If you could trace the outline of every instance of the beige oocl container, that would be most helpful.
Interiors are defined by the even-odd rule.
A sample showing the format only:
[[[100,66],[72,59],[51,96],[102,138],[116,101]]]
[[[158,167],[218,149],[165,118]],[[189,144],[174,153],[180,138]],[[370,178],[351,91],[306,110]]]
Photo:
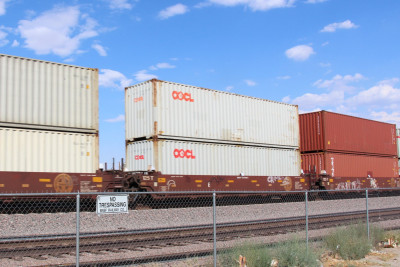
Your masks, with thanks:
[[[298,149],[289,149],[262,147],[247,146],[223,144],[168,140],[159,140],[157,141],[139,141],[127,144],[126,157],[128,171],[145,171],[150,170],[159,171],[164,174],[191,175],[207,175],[262,176],[296,176],[300,175],[300,154]]]
[[[86,134],[66,132],[32,130],[9,128],[0,128],[0,171],[31,172],[62,172],[85,173],[93,173],[97,170],[99,165],[98,154],[98,134]]]
[[[7,55],[0,54],[0,125],[5,127],[9,126],[22,128],[67,130],[74,132],[98,132],[98,70],[94,69],[56,63]]]
[[[133,141],[139,138],[149,138],[155,136],[159,138],[196,141],[217,142],[236,142],[290,148],[299,148],[299,119],[297,106],[251,97],[175,83],[156,80],[151,80],[126,88],[125,92],[126,124],[126,140]]]

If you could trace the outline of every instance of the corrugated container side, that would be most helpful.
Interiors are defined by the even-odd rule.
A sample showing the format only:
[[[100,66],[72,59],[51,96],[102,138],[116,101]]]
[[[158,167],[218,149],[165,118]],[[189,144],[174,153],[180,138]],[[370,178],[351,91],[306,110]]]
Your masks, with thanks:
[[[165,174],[188,175],[232,175],[239,176],[241,173],[246,176],[296,176],[300,175],[300,157],[299,150],[293,149],[282,149],[263,147],[240,146],[219,144],[168,140],[160,140],[156,141],[139,141],[127,144],[126,157],[128,170],[133,171],[144,171],[149,170],[151,165],[156,170]]]
[[[323,125],[322,121],[323,117],[321,112],[310,113],[300,114],[299,117],[300,141],[300,149],[302,152],[307,151],[317,151],[325,149],[324,144],[324,134],[322,125]]]
[[[398,160],[394,157],[383,157],[368,155],[362,155],[348,154],[325,152],[320,153],[310,153],[301,155],[301,164],[302,168],[305,172],[314,171],[314,165],[317,173],[320,174],[323,169],[326,173],[334,177],[367,177],[368,175],[371,177],[398,177]]]
[[[136,85],[134,90],[125,90],[125,109],[126,115],[125,124],[126,138],[129,139],[135,137],[146,137],[148,138],[154,135],[154,128],[157,126],[153,123],[158,120],[154,118],[155,114],[154,109],[155,109],[153,99],[153,83],[151,82],[139,83],[141,84]]]
[[[0,171],[31,172],[64,172],[87,173],[93,173],[97,170],[99,165],[98,158],[98,136],[95,134],[84,134],[48,131],[30,130],[7,128],[0,128]]]
[[[380,155],[388,155],[393,156],[397,155],[396,146],[396,132],[395,125],[356,117],[324,111],[314,113],[300,114],[301,144],[301,152],[324,151],[330,151]]]
[[[400,158],[400,129],[396,129],[396,138],[397,148],[398,158]]]
[[[209,140],[237,142],[256,144],[265,144],[273,146],[299,148],[298,110],[297,106],[224,92],[169,82],[154,80],[143,83],[126,88],[126,139],[130,141],[144,137],[157,136],[161,138],[171,138],[192,140]]]
[[[94,131],[98,131],[98,70],[94,69],[43,61],[0,54],[0,123],[20,124],[23,129],[25,124],[34,125],[39,129],[45,129],[45,126],[70,128],[79,129],[89,129]]]

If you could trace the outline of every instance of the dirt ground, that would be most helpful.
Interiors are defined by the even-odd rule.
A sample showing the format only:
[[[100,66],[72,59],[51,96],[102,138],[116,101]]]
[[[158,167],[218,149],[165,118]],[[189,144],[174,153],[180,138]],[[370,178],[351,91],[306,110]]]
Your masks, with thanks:
[[[370,253],[366,258],[360,260],[348,261],[337,259],[329,255],[323,256],[322,261],[324,267],[349,267],[354,266],[361,267],[359,266],[378,267],[384,266],[389,267],[400,267],[400,247],[395,248],[383,248],[378,251],[374,251]]]

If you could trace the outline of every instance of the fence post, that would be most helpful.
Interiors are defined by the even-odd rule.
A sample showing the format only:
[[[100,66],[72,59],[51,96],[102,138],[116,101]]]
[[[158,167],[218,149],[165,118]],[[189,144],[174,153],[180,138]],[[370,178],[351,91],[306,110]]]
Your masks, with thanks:
[[[79,247],[80,235],[79,237],[80,231],[80,197],[79,190],[76,196],[76,266],[79,267]]]
[[[213,232],[214,250],[214,267],[218,266],[217,265],[217,257],[216,240],[216,194],[214,190],[213,195]]]
[[[366,189],[366,214],[367,226],[367,230],[368,240],[370,240],[370,231],[369,218],[369,214],[368,199],[368,189]]]
[[[308,191],[306,191],[305,194],[305,211],[306,219],[305,217],[306,221],[306,242],[307,254],[308,252],[309,243],[308,228]]]

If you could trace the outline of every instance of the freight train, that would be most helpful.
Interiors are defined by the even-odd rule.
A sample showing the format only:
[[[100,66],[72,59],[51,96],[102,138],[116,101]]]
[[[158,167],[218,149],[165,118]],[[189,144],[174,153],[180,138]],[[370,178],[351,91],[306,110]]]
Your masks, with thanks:
[[[118,167],[98,169],[98,71],[94,69],[0,54],[0,193],[73,192],[161,192],[194,191],[296,191],[333,189],[400,188],[398,160],[398,134],[395,125],[324,111],[298,115],[298,106],[155,79],[125,88],[126,164],[122,160]]]

